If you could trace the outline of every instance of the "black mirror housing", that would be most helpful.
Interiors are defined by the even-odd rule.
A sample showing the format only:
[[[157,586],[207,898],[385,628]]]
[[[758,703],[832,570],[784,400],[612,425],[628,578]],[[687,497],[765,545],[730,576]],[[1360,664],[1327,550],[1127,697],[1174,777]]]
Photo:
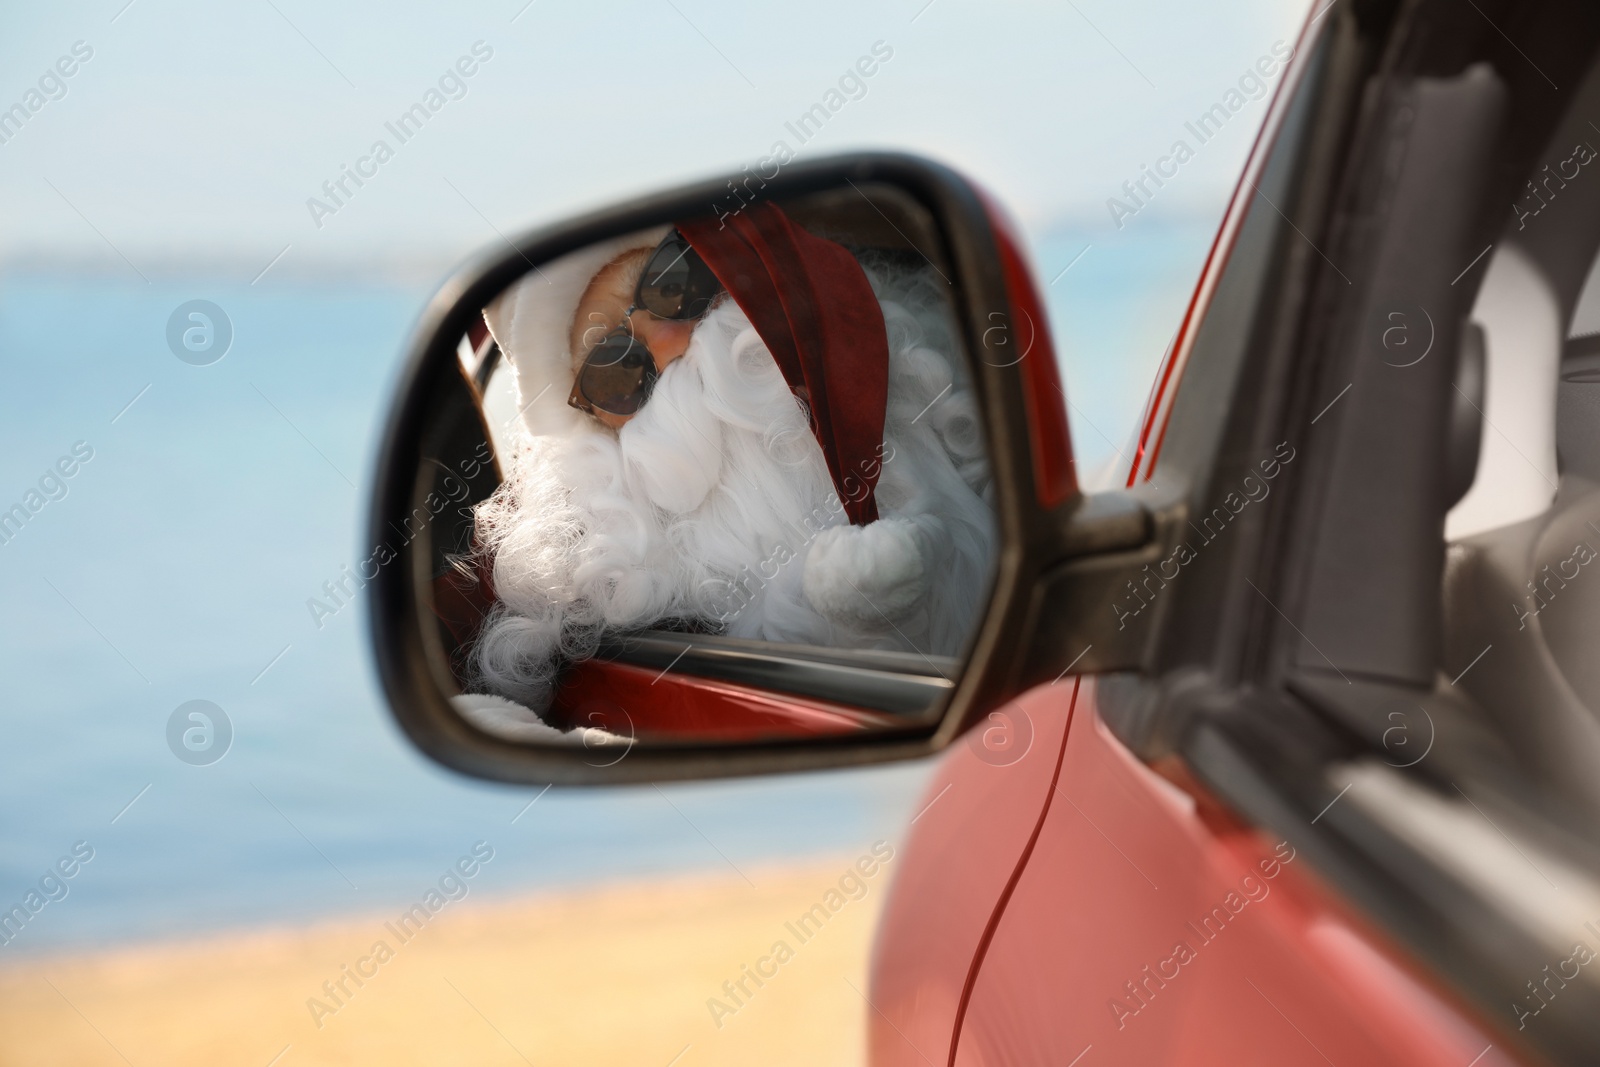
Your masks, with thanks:
[[[371,543],[389,549],[371,584],[370,629],[380,675],[397,721],[409,739],[438,762],[469,775],[516,783],[599,784],[790,772],[918,757],[939,751],[1008,698],[1067,669],[1105,667],[1105,656],[1082,658],[1083,635],[1045,626],[1048,648],[1037,642],[1039,599],[1053,587],[1043,579],[1071,559],[1110,552],[1123,559],[1152,536],[1149,517],[1131,498],[1085,500],[1076,483],[1061,385],[1044,310],[1013,234],[992,201],[966,179],[940,164],[904,155],[858,154],[790,164],[765,182],[747,173],[675,189],[522,236],[490,250],[447,282],[428,305],[418,326],[383,437],[369,529]],[[887,189],[915,204],[929,224],[913,236],[878,211],[946,280],[987,437],[999,547],[989,599],[963,660],[925,719],[886,731],[825,737],[628,747],[622,757],[585,748],[528,745],[475,728],[451,707],[450,649],[436,624],[431,565],[440,547],[466,535],[437,508],[442,477],[454,475],[479,498],[499,477],[468,415],[457,350],[487,303],[537,266],[598,242],[690,216],[727,215],[761,200],[837,196],[873,202],[862,189]],[[481,461],[460,472],[440,467],[440,455],[476,455]],[[1077,629],[1107,626],[1113,618],[1102,611]]]

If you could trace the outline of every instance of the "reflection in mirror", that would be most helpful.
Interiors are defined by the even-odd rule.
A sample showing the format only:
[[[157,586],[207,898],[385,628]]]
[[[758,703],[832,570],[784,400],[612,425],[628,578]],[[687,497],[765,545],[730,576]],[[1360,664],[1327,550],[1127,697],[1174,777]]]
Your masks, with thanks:
[[[865,185],[627,233],[539,265],[490,302],[459,348],[460,396],[437,399],[425,446],[434,487],[460,506],[433,521],[431,599],[461,714],[479,728],[512,740],[584,746],[590,763],[620,759],[632,742],[709,743],[889,730],[933,721],[987,603],[998,540],[985,441],[939,234],[921,207],[895,188]]]

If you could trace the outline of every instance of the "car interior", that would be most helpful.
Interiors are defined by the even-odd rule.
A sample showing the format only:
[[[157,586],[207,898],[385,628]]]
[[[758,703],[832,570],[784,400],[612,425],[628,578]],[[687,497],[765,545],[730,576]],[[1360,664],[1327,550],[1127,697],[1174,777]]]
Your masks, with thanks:
[[[1600,583],[1594,575],[1600,540],[1600,232],[1600,176],[1589,172],[1600,136],[1588,116],[1600,113],[1600,67],[1595,67],[1577,93],[1502,236],[1472,270],[1485,272],[1473,315],[1486,337],[1478,458],[1471,487],[1447,515],[1443,669],[1483,710],[1503,744],[1523,762],[1531,780],[1546,783],[1553,793],[1539,806],[1548,810],[1576,803],[1591,818],[1600,811],[1600,670],[1593,636],[1600,631]]]
[[[1559,949],[1564,959],[1600,910],[1600,854],[1591,831],[1600,808],[1600,678],[1591,643],[1600,614],[1600,585],[1588,574],[1600,548],[1600,281],[1600,184],[1590,172],[1600,143],[1600,74],[1589,13],[1528,6],[1514,25],[1456,21],[1453,4],[1418,8],[1411,48],[1362,58],[1359,34],[1330,30],[1307,55],[1308,84],[1243,196],[1249,203],[1172,405],[1139,492],[1157,515],[1170,498],[1203,516],[1282,440],[1302,454],[1277,513],[1242,513],[1229,540],[1198,554],[1181,589],[1155,606],[1207,622],[1173,630],[1138,670],[1097,681],[1111,731],[1153,766],[1179,753],[1185,774],[1305,849],[1328,882],[1490,1013],[1535,997],[1524,985]],[[1545,1006],[1534,1039],[1562,1062],[1588,1039],[1598,985],[1587,975]],[[1388,81],[1362,84],[1366,61],[1387,69]]]

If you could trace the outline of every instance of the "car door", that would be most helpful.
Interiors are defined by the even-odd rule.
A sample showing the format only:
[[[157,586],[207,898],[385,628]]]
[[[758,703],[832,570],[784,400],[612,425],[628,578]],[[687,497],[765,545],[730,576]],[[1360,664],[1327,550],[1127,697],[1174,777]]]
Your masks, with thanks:
[[[1337,806],[1358,778],[1328,773],[1365,743],[1405,770],[1450,676],[1440,674],[1442,515],[1471,481],[1482,411],[1472,402],[1475,332],[1465,327],[1484,247],[1506,221],[1506,194],[1565,104],[1530,79],[1578,81],[1593,48],[1593,21],[1552,5],[1467,19],[1427,3],[1315,12],[1224,226],[1150,409],[1128,479],[1134,493],[1179,515],[1166,550],[1098,605],[1145,641],[1131,668],[1082,681],[1047,784],[1042,763],[1028,771],[1045,803],[979,940],[956,1002],[949,1063],[1510,1063],[1587,1047],[1569,1019],[1531,1032],[1526,1008],[1509,1014],[1516,965],[1538,974],[1525,945],[1495,953],[1484,945],[1515,908],[1509,896],[1484,913],[1442,904],[1461,888],[1423,878],[1420,846],[1377,841],[1366,825],[1373,801]],[[911,1063],[943,1049],[913,1046],[918,1014],[874,1019],[878,1063]],[[891,989],[897,945],[886,925],[877,962],[881,984]],[[1537,70],[1510,40],[1545,46]]]

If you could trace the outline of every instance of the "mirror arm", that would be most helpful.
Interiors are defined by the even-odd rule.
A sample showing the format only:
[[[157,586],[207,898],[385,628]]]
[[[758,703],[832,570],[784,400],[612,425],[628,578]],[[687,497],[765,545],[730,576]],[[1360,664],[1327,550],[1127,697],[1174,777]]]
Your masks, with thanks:
[[[1159,595],[1165,584],[1157,567],[1177,542],[1188,510],[1182,492],[1156,490],[1147,484],[1135,489],[1083,495],[1058,509],[1056,533],[1035,583],[1023,632],[1025,639],[1013,678],[1013,692],[1058,680],[1065,675],[1145,669],[1170,598]]]
[[[1080,495],[1057,510],[1058,530],[1058,562],[1096,554],[1136,548],[1150,539],[1152,528],[1150,512],[1143,502],[1125,490]]]

